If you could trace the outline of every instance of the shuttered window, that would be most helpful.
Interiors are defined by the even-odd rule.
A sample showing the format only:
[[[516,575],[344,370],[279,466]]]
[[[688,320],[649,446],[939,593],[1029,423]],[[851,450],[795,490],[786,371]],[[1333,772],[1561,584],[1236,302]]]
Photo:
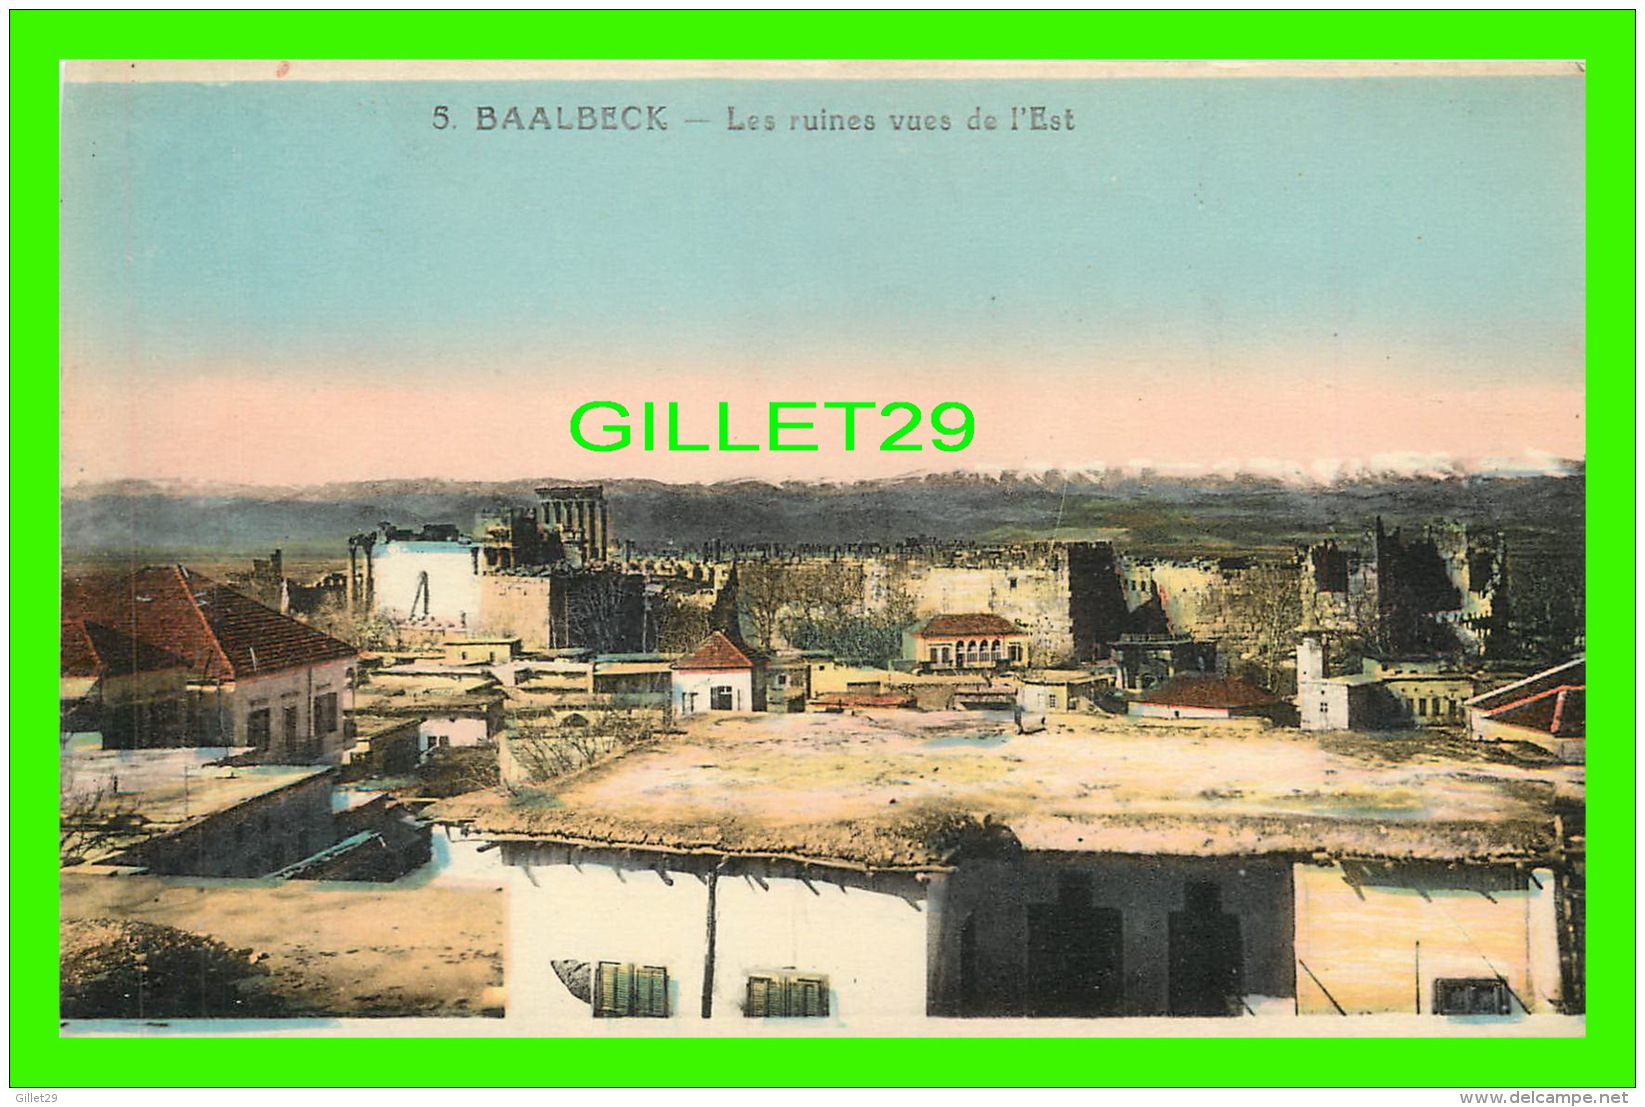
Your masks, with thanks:
[[[663,1018],[668,1016],[668,980],[666,968],[603,961],[598,963],[595,983],[593,1013],[595,1017],[648,1017]]]
[[[338,698],[336,693],[325,693],[313,699],[313,730],[316,735],[322,736],[334,733],[338,726]]]
[[[1504,1016],[1511,1014],[1509,991],[1505,981],[1498,978],[1435,979],[1433,1011],[1436,1015],[1465,1016],[1477,1015]]]
[[[745,1015],[749,1017],[827,1017],[829,1013],[829,990],[827,977],[816,975],[763,974],[748,977]]]

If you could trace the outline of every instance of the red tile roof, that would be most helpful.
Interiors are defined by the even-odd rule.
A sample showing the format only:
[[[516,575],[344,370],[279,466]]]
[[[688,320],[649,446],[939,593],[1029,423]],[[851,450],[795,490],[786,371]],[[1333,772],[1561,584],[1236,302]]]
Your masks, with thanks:
[[[1138,702],[1178,707],[1221,709],[1274,705],[1281,701],[1269,693],[1241,679],[1233,677],[1216,677],[1184,674],[1172,678],[1139,696]]]
[[[61,625],[60,646],[60,675],[64,677],[93,677],[103,673],[102,663],[81,619],[64,618]]]
[[[1585,737],[1585,685],[1565,685],[1545,690],[1486,712],[1486,717],[1491,721],[1529,728],[1557,737],[1568,738]]]
[[[701,671],[724,670],[752,670],[754,665],[751,659],[721,631],[714,631],[690,654],[673,663],[672,668],[679,670]]]
[[[940,614],[931,618],[923,629],[916,633],[923,637],[972,636],[990,636],[1021,635],[1026,633],[1010,621],[994,614],[979,613],[975,614]]]
[[[1480,694],[1467,701],[1465,706],[1484,711],[1492,711],[1563,686],[1585,686],[1585,657],[1579,657],[1572,660],[1522,679]]]
[[[356,649],[183,567],[145,567],[125,576],[70,578],[64,584],[64,618],[102,626],[143,644],[178,656],[198,680],[223,681],[248,678],[259,674],[357,657]],[[65,645],[66,659],[84,665],[83,649]]]
[[[61,675],[67,677],[91,677],[114,676],[188,668],[187,662],[175,654],[132,638],[112,628],[80,618],[64,618],[61,627]]]

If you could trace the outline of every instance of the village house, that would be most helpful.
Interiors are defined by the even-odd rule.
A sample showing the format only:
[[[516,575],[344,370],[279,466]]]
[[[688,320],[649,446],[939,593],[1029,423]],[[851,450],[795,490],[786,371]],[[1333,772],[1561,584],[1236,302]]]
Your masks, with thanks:
[[[894,684],[906,679],[906,675],[889,669],[872,668],[844,663],[825,655],[810,655],[809,660],[809,685],[813,696],[856,694],[876,694],[888,692]]]
[[[1010,620],[992,614],[976,613],[972,614],[938,614],[912,632],[912,658],[920,668],[927,670],[1020,668],[1027,664],[1029,655],[1029,635]]]
[[[1076,712],[1097,710],[1097,698],[1105,687],[1110,687],[1112,683],[1083,670],[1038,670],[1024,673],[1021,677],[1016,701],[1026,715],[1041,715],[1060,712]]]
[[[763,655],[749,647],[739,647],[722,631],[714,631],[694,650],[673,663],[672,698],[675,715],[682,718],[704,711],[763,711],[765,707],[766,679]]]
[[[352,709],[354,670],[359,656],[355,649],[182,566],[144,568],[123,576],[70,577],[64,582],[64,621],[110,630],[150,651],[162,651],[187,666],[180,745],[251,747],[257,757],[268,762],[335,760],[352,744],[344,721]],[[150,652],[127,652],[123,665],[138,663],[163,683],[176,666]],[[82,645],[66,647],[65,658],[74,669],[96,668]],[[149,736],[116,727],[118,741],[155,738],[152,709]],[[103,650],[109,653],[113,639],[105,639]],[[165,734],[176,733],[163,723]]]
[[[64,751],[64,787],[59,801],[64,865],[99,866],[113,872],[140,870],[156,875],[219,878],[295,877],[390,880],[429,859],[429,830],[385,794],[341,791],[335,787],[339,770],[333,766],[225,764],[203,749],[73,750]]]
[[[431,814],[495,849],[510,895],[509,1016],[571,1028],[587,1018],[800,1019],[861,1030],[922,1017],[1279,1017],[1399,1012],[1429,1016],[1513,1016],[1569,1011],[1581,954],[1561,938],[1560,920],[1572,907],[1555,819],[1523,790],[1522,773],[1415,773],[1238,728],[1239,739],[1207,750],[1198,737],[1139,736],[1124,719],[1091,718],[1088,731],[1012,737],[963,717],[878,713],[873,719],[811,714],[729,722],[699,715],[679,740],[630,750],[555,789],[555,804],[515,805],[505,793],[475,793],[441,802]],[[1546,767],[1548,793],[1580,785],[1565,769]]]
[[[664,708],[671,702],[673,671],[670,660],[655,654],[601,654],[590,663],[590,691],[597,697],[610,697],[613,706],[630,707]]]
[[[1368,656],[1362,660],[1363,672],[1378,681],[1390,697],[1398,724],[1411,727],[1462,726],[1465,721],[1465,704],[1476,692],[1475,680],[1446,659],[1422,657],[1416,658]]]
[[[811,693],[811,657],[800,651],[787,650],[775,652],[768,657],[765,669],[765,709],[770,712],[783,713],[803,712]]]
[[[63,734],[98,734],[103,748],[128,749],[186,745],[189,739],[184,727],[187,705],[188,664],[180,657],[122,634],[111,627],[79,618],[64,618],[60,629],[60,681],[61,729]]]
[[[1473,678],[1444,659],[1363,657],[1359,671],[1327,676],[1328,655],[1326,635],[1316,627],[1306,627],[1297,646],[1298,689],[1296,703],[1303,731],[1404,729],[1414,727],[1461,726],[1464,708],[1477,687]]]
[[[414,772],[426,749],[426,743],[420,732],[422,719],[356,714],[354,718],[355,743],[344,759],[346,779],[358,779],[369,774],[400,775]]]
[[[443,661],[446,665],[455,666],[506,664],[518,658],[521,652],[521,641],[517,638],[462,638],[448,640],[442,643]]]
[[[1129,713],[1135,717],[1163,719],[1197,719],[1272,718],[1281,701],[1271,694],[1240,678],[1209,675],[1183,675],[1172,678],[1146,691],[1130,704]]]
[[[863,667],[840,662],[825,654],[809,653],[801,655],[808,662],[809,706],[815,709],[838,711],[866,707],[897,708],[919,708],[923,710],[945,710],[952,706],[956,690],[978,684],[978,674],[966,674],[952,670],[935,673]]]
[[[325,766],[281,765],[225,766],[212,761],[212,750],[116,750],[72,749],[64,752],[63,787],[60,797],[65,864],[96,864],[147,869],[158,874],[221,877],[261,877],[332,844],[332,788],[336,770]]]
[[[418,730],[417,754],[420,761],[437,749],[478,746],[492,741],[503,726],[505,694],[501,683],[487,671],[409,665],[377,669],[356,691],[356,717],[360,725],[381,731],[384,721],[415,722]]]

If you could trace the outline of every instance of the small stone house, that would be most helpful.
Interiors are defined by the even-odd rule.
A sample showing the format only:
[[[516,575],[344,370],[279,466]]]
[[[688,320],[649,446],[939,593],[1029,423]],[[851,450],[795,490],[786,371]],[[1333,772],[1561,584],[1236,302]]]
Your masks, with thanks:
[[[707,711],[763,711],[765,707],[766,679],[763,657],[754,651],[739,646],[721,631],[714,631],[694,650],[673,663],[672,702],[676,717],[682,718]]]

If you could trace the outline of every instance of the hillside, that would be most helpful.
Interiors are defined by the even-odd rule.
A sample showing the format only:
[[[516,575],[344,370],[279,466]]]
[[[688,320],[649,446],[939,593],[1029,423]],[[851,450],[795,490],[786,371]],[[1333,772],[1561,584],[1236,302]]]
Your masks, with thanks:
[[[1253,478],[1177,478],[1100,473],[979,475],[954,473],[854,483],[734,482],[704,485],[625,480],[604,482],[615,536],[644,550],[697,549],[705,542],[798,544],[899,541],[912,536],[983,541],[1032,538],[1109,539],[1138,552],[1239,551],[1284,547],[1330,535],[1356,541],[1379,515],[1392,527],[1452,519],[1503,530],[1515,544],[1581,549],[1585,480],[1578,472],[1565,476],[1481,476],[1370,478],[1320,485]],[[555,478],[490,482],[376,481],[289,488],[167,486],[138,481],[67,489],[61,505],[65,556],[163,558],[261,554],[280,546],[291,557],[341,557],[348,537],[389,521],[402,527],[450,521],[467,530],[483,514],[536,503],[532,489]]]

